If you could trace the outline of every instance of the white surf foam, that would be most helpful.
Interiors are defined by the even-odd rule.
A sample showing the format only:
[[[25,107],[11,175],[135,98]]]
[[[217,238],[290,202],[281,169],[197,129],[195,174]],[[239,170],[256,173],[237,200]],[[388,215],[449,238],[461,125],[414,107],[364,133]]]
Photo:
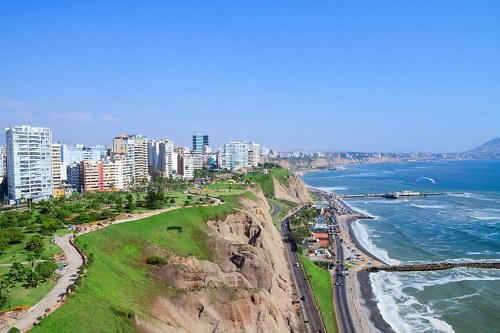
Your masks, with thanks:
[[[445,209],[450,207],[439,205],[422,205],[412,204],[410,205],[416,208],[427,209]]]
[[[373,287],[373,291],[378,301],[377,306],[384,320],[397,332],[420,332],[434,330],[438,330],[442,332],[450,333],[454,332],[453,328],[447,323],[437,317],[430,307],[422,304],[414,297],[403,292],[403,283],[395,273],[384,272],[380,272],[375,274],[370,274],[370,279]]]
[[[325,187],[321,186],[317,187],[310,186],[315,189],[332,193],[335,193],[335,191],[344,191],[350,189],[347,187],[337,186]]]
[[[473,219],[486,221],[499,220],[500,222],[500,209],[496,209],[490,208],[492,209],[487,209],[477,210],[473,212],[470,216]]]
[[[396,265],[400,263],[399,261],[394,259],[390,258],[387,251],[376,246],[370,239],[370,232],[366,226],[362,225],[358,220],[352,223],[352,228],[356,238],[362,247],[372,254],[376,257],[391,265]]]
[[[447,195],[455,197],[470,198],[485,201],[496,202],[500,202],[500,200],[494,198],[490,198],[484,195],[466,192],[464,193],[451,193]]]

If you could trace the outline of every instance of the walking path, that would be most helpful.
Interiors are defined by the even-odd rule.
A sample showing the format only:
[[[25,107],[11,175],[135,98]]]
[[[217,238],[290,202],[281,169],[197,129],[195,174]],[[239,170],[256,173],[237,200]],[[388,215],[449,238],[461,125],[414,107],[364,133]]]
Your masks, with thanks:
[[[27,330],[36,322],[38,318],[45,315],[47,309],[54,310],[60,305],[65,295],[68,286],[73,283],[78,276],[77,272],[79,267],[83,264],[83,260],[76,248],[71,245],[70,240],[73,236],[72,234],[68,234],[62,237],[58,237],[55,242],[64,252],[66,254],[67,262],[63,275],[60,277],[55,286],[41,301],[19,317],[15,322],[0,330],[1,333],[7,332],[11,327],[16,327],[23,331]]]
[[[10,328],[15,327],[24,332],[30,329],[39,318],[50,313],[56,309],[61,305],[69,285],[73,284],[78,276],[78,269],[83,263],[83,259],[77,250],[70,242],[73,238],[73,234],[68,234],[64,236],[56,238],[55,242],[64,252],[67,259],[67,263],[64,272],[57,282],[55,286],[42,300],[20,316],[15,321],[0,329],[0,333],[6,333]],[[180,206],[161,209],[142,214],[128,214],[127,218],[116,221],[106,225],[93,224],[92,226],[82,226],[82,230],[78,235],[105,228],[106,226],[123,223],[145,218],[176,209],[189,208],[185,206]],[[221,204],[221,200],[217,198],[211,198],[216,203],[203,206],[217,205]]]

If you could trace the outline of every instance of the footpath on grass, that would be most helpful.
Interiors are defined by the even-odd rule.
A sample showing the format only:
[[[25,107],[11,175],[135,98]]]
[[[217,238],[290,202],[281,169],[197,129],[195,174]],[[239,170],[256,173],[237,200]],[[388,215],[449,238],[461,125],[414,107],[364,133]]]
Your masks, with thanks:
[[[8,321],[6,326],[0,328],[0,333],[6,333],[13,327],[17,328],[22,332],[29,330],[35,323],[55,310],[64,302],[69,285],[73,284],[77,278],[79,267],[83,265],[84,259],[76,247],[73,242],[74,234],[68,234],[64,236],[56,238],[55,242],[65,253],[67,262],[64,272],[57,282],[55,286],[41,301],[19,316]],[[118,224],[142,219],[167,212],[173,210],[183,208],[188,208],[191,206],[181,206],[177,207],[172,207],[161,209],[146,213],[140,214],[128,214],[125,219],[118,220],[108,224],[96,224],[89,226],[82,226],[81,231],[76,234],[76,236],[102,229],[110,225]],[[211,198],[215,203],[203,206],[221,205],[221,200],[217,198]]]
[[[39,318],[53,311],[61,304],[65,297],[68,286],[73,283],[78,276],[77,272],[79,267],[83,264],[83,260],[76,248],[71,243],[73,236],[72,234],[68,234],[62,237],[58,237],[55,242],[64,252],[66,256],[67,265],[63,274],[59,279],[53,289],[37,304],[21,315],[17,319],[13,318],[13,322],[9,322],[8,325],[0,330],[1,333],[8,332],[13,326],[23,331],[29,329]]]

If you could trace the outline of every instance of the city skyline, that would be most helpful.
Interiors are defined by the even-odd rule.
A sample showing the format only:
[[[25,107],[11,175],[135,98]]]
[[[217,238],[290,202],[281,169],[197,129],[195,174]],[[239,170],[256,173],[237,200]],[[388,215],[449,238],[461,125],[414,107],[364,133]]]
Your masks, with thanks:
[[[395,152],[463,152],[499,136],[500,32],[496,17],[500,4],[489,2],[468,3],[464,1],[405,3],[307,4],[293,3],[286,6],[261,2],[246,4],[223,2],[212,3],[112,2],[67,3],[55,1],[50,3],[28,3],[4,2],[0,4],[0,41],[7,51],[0,59],[0,126],[28,125],[52,128],[54,142],[91,145],[110,144],[117,133],[137,133],[152,139],[168,138],[184,146],[191,146],[191,136],[196,133],[208,133],[215,146],[234,140],[255,141],[280,151],[296,149]],[[6,145],[3,135],[0,145]]]

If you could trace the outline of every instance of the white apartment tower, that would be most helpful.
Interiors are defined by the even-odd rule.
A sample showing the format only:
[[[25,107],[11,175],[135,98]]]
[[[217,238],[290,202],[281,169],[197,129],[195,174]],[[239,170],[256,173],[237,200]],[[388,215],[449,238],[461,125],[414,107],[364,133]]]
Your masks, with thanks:
[[[173,175],[173,168],[174,160],[173,162],[174,145],[173,141],[165,139],[159,142],[158,169],[154,171],[159,171],[162,176],[167,178]]]
[[[121,134],[113,139],[113,159],[118,160],[123,158],[116,158],[119,156],[123,157],[125,166],[124,175],[126,183],[131,184],[140,182],[144,180],[149,180],[148,167],[148,142],[147,138],[140,135],[129,135]]]
[[[26,199],[37,200],[47,198],[53,194],[52,155],[52,134],[50,128],[38,127],[33,127],[26,125],[19,125],[6,128],[7,162],[8,190],[8,196],[10,200],[22,200]]]
[[[228,169],[233,170],[240,167],[248,167],[248,143],[244,142],[229,142],[224,145],[225,159],[225,167]]]
[[[53,187],[54,189],[59,187],[62,185],[61,178],[62,180],[61,174],[62,176],[61,161],[61,144],[57,143],[52,143],[52,169]],[[54,195],[55,193],[53,189]]]
[[[249,143],[248,146],[248,163],[250,166],[257,167],[260,162],[260,144],[254,143]]]
[[[5,151],[4,147],[0,147],[0,184],[2,183],[5,176],[6,171],[5,164]]]

